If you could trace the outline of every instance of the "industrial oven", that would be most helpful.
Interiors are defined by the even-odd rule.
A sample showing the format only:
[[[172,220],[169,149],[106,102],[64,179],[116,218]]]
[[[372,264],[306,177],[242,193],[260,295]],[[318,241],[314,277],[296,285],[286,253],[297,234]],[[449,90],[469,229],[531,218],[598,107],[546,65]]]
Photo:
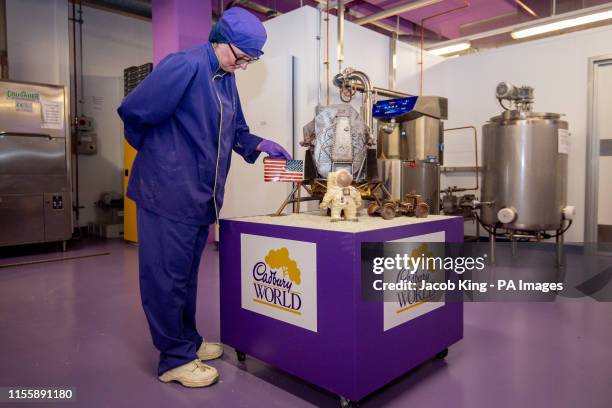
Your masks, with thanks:
[[[61,86],[9,81],[0,81],[0,246],[68,240],[72,233],[72,208],[70,168],[71,151],[70,146],[70,129],[68,119],[69,108],[67,103],[65,86]]]

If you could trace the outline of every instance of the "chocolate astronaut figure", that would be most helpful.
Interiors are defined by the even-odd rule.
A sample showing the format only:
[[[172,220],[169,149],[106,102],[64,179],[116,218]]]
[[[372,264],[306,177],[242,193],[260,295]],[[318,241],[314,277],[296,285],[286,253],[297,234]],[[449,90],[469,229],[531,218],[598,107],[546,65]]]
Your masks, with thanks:
[[[346,169],[328,173],[328,180],[327,191],[319,207],[324,210],[328,208],[331,209],[331,221],[334,222],[342,220],[342,211],[344,211],[344,216],[346,220],[358,222],[357,214],[357,210],[361,205],[361,196],[359,191],[351,185],[352,181],[352,176]]]

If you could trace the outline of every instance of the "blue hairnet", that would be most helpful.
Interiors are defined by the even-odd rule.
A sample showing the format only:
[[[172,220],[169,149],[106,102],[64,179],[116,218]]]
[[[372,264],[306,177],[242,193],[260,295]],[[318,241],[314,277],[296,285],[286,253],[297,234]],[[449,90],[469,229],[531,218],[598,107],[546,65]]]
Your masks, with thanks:
[[[267,38],[265,29],[258,18],[243,8],[237,7],[232,7],[223,13],[221,17],[211,31],[209,37],[210,43],[231,43],[250,56],[258,57],[263,54],[262,48]]]

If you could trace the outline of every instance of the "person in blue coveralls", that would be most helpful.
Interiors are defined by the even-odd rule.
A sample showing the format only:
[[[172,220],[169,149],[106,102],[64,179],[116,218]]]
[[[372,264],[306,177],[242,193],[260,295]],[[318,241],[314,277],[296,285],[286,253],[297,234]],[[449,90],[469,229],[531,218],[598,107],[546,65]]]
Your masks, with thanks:
[[[259,19],[242,8],[232,7],[225,12],[211,31],[208,43],[169,55],[158,64],[150,75],[123,100],[118,112],[123,121],[127,142],[138,151],[129,180],[127,196],[136,202],[139,240],[139,266],[141,299],[154,344],[160,353],[158,377],[163,382],[177,381],[188,387],[201,387],[213,384],[219,377],[217,369],[201,362],[221,357],[223,350],[220,344],[204,341],[196,327],[195,315],[199,263],[208,235],[209,225],[216,222],[223,202],[224,187],[230,166],[232,149],[250,163],[254,163],[262,151],[275,158],[292,159],[288,152],[280,145],[251,134],[245,120],[237,90],[234,72],[258,60],[267,37],[265,30]]]

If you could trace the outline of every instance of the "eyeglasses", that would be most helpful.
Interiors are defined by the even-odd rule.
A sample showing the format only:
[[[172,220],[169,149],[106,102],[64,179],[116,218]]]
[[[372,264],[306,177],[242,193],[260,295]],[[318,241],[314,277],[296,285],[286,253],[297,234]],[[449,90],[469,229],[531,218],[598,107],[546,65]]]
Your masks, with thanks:
[[[238,66],[240,65],[253,63],[259,60],[259,57],[241,56],[239,57],[234,50],[232,44],[228,44],[230,49],[235,58],[235,60],[234,65]]]

